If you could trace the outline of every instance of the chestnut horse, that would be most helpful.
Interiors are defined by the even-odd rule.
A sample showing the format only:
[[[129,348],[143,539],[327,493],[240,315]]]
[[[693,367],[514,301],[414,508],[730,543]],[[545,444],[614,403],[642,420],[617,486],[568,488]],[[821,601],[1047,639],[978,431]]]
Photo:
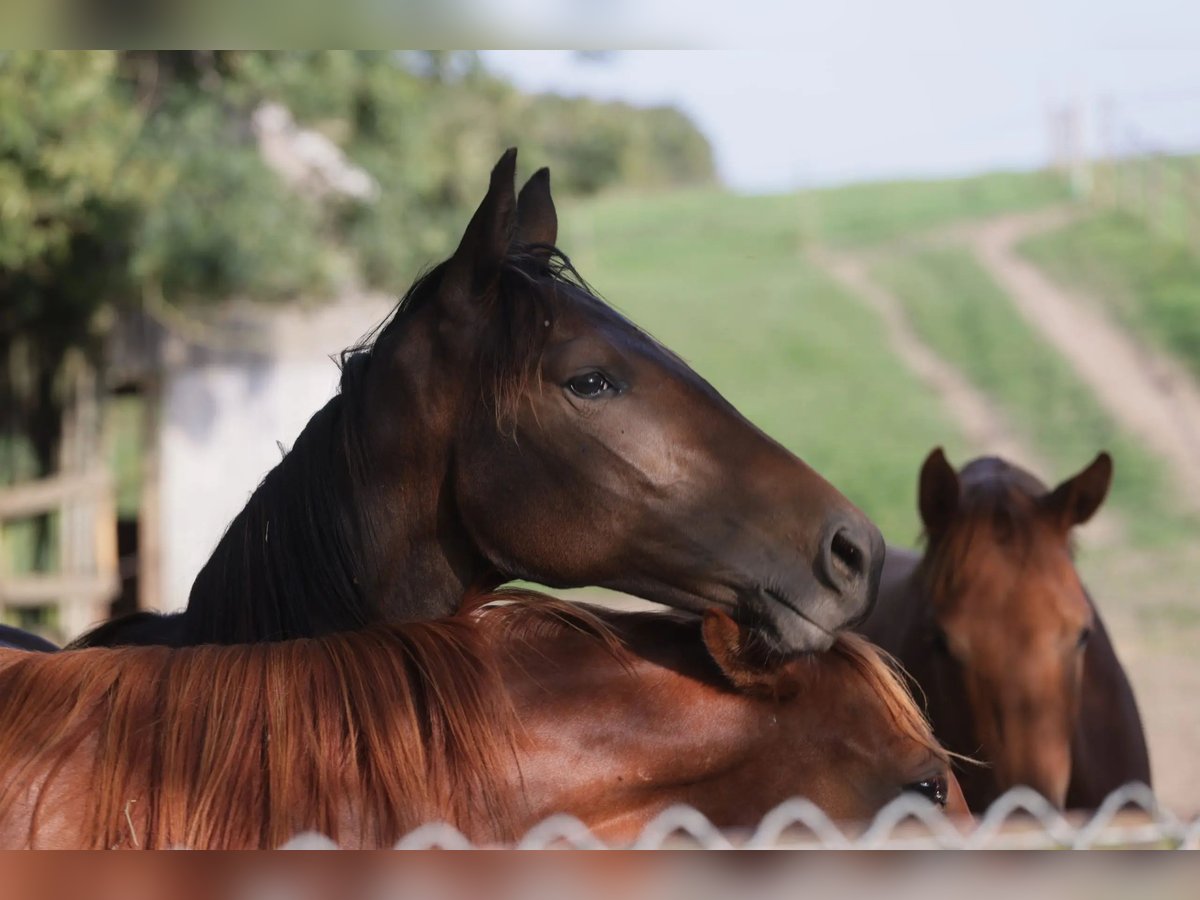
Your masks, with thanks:
[[[503,592],[488,598],[515,602],[468,609],[451,618],[283,642],[229,646],[97,648],[47,655],[0,650],[0,847],[275,847],[298,832],[315,828],[345,846],[386,847],[424,821],[448,821],[477,842],[509,842],[553,812],[573,813],[608,841],[629,841],[655,815],[676,802],[692,804],[720,827],[752,827],[776,803],[804,794],[837,819],[865,820],[905,790],[921,793],[955,813],[966,809],[946,759],[900,680],[870,645],[854,635],[841,636],[828,652],[788,659],[762,651],[758,636],[718,611],[707,615],[600,612],[524,593]]]
[[[595,296],[556,247],[557,219],[545,168],[514,196],[515,149],[507,152],[493,171],[489,189],[453,256],[417,281],[373,342],[344,355],[340,392],[311,421],[238,514],[194,583],[185,613],[166,618],[144,613],[103,625],[76,645],[236,643],[306,637],[373,624],[452,615],[465,592],[521,578],[557,587],[603,586],[697,613],[716,607],[750,623],[780,651],[825,649],[838,629],[866,614],[873,602],[883,559],[882,536],[860,511],[794,455],[761,432],[676,356]]]
[[[876,610],[858,630],[900,660],[927,697],[927,711],[938,739],[950,750],[989,763],[959,773],[971,810],[982,810],[999,794],[1016,785],[1031,786],[1060,808],[1094,808],[1115,788],[1132,781],[1150,782],[1148,754],[1135,698],[1099,613],[1080,580],[1073,563],[1070,529],[1089,520],[1105,499],[1112,476],[1112,459],[1103,452],[1084,470],[1050,491],[1030,473],[996,457],[976,459],[956,474],[939,447],[927,457],[920,475],[919,506],[928,541],[923,558],[892,553]]]

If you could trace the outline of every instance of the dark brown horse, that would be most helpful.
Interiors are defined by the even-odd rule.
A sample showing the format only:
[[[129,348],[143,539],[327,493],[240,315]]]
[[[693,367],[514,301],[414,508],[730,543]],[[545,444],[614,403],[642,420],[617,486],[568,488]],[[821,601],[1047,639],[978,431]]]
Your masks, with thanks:
[[[545,169],[514,196],[515,151],[507,152],[492,174],[490,187],[454,255],[417,281],[373,342],[345,355],[340,393],[318,412],[233,522],[194,584],[185,614],[165,620],[145,613],[103,626],[78,644],[246,642],[310,636],[381,622],[399,622],[451,615],[468,587],[484,589],[517,577],[560,587],[600,585],[694,612],[718,607],[754,624],[764,638],[786,652],[829,647],[834,631],[865,614],[873,601],[883,558],[882,537],[856,508],[801,461],[751,424],[685,363],[596,297],[556,248],[557,220]]]
[[[976,459],[956,474],[939,448],[926,459],[920,475],[919,505],[928,541],[923,558],[891,552],[878,607],[859,630],[899,659],[927,697],[927,710],[937,736],[949,750],[981,759],[988,766],[967,768],[959,775],[971,809],[980,810],[1006,789],[1018,785],[1031,786],[1061,808],[1095,808],[1111,790],[1131,781],[1150,782],[1148,754],[1134,695],[1099,614],[1079,578],[1072,560],[1071,529],[1091,518],[1107,494],[1112,474],[1112,459],[1103,453],[1083,471],[1051,491],[1026,471],[995,457]]]
[[[40,636],[18,628],[0,623],[0,648],[28,650],[40,652],[53,652],[59,649],[55,644]]]
[[[898,677],[863,639],[844,635],[825,653],[789,659],[759,652],[758,637],[716,611],[702,621],[694,616],[594,612],[534,596],[504,593],[514,604],[470,609],[450,619],[258,645],[92,649],[47,655],[0,650],[0,847],[272,847],[303,830],[317,829],[346,846],[387,846],[424,821],[448,821],[477,842],[510,841],[553,812],[572,813],[608,841],[628,841],[655,815],[675,803],[690,803],[721,827],[749,827],[786,798],[804,794],[836,819],[865,820],[904,791],[918,791],[955,813],[966,810],[946,759]]]

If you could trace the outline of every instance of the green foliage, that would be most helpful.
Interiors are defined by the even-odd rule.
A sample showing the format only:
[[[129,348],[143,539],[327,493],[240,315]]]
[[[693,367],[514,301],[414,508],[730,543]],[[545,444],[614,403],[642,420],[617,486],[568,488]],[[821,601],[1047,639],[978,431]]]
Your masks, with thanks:
[[[325,296],[355,262],[366,282],[398,293],[426,263],[446,254],[479,197],[485,174],[505,146],[521,144],[526,162],[556,167],[559,194],[586,193],[621,185],[665,185],[713,178],[707,142],[680,113],[549,97],[528,97],[482,71],[474,55],[445,51],[224,51],[0,52],[0,433],[28,435],[41,469],[50,469],[58,436],[59,372],[68,353],[84,349],[97,363],[106,327],[148,297],[178,306],[217,302],[235,296],[269,300]],[[378,180],[382,196],[374,203],[302,196],[282,183],[260,160],[251,125],[252,112],[265,100],[283,101],[302,124],[322,131]]]
[[[1105,212],[1024,242],[1019,250],[1065,284],[1080,286],[1106,303],[1114,314],[1126,325],[1178,357],[1200,377],[1200,256],[1192,246],[1160,236],[1139,219],[1120,212]]]
[[[73,277],[75,245],[100,245],[88,256],[92,286],[76,313],[84,317],[97,306],[136,296],[148,286],[190,303],[240,294],[269,299],[322,290],[329,267],[323,248],[345,244],[358,251],[368,281],[398,291],[431,256],[444,254],[478,196],[481,178],[506,145],[521,144],[525,162],[553,167],[559,194],[587,194],[618,186],[649,187],[712,181],[713,169],[709,145],[685,116],[671,109],[647,109],[546,95],[526,96],[481,70],[471,55],[369,51],[241,51],[165,53],[82,53],[8,52],[0,56],[0,276],[19,281],[35,269],[58,286]],[[300,122],[324,132],[379,181],[383,193],[378,203],[320,205],[285,188],[260,161],[248,125],[250,112],[266,98],[284,102]],[[41,290],[29,289],[24,302],[38,304]]]
[[[338,210],[339,232],[356,252],[367,282],[386,289],[399,290],[423,267],[452,249],[463,223],[477,204],[484,176],[505,146],[518,145],[527,171],[546,165],[552,169],[556,196],[588,195],[611,189],[655,189],[709,183],[715,179],[711,148],[692,122],[675,109],[639,107],[545,94],[525,95],[461,57],[423,56],[418,67],[411,55],[370,51],[314,51],[284,54],[247,54],[237,59],[238,76],[257,95],[283,101],[300,120],[338,142],[353,161],[367,170],[381,186],[381,196],[371,205],[352,204]]]
[[[188,98],[174,114],[157,116],[147,124],[137,152],[152,164],[162,183],[155,204],[145,209],[133,236],[132,273],[136,282],[161,291],[170,302],[220,299],[241,293],[263,300],[283,299],[325,287],[324,251],[320,242],[321,213],[316,204],[288,190],[263,164],[254,146],[238,136],[236,124],[229,122],[216,102]]]
[[[1110,450],[1117,465],[1112,497],[1132,524],[1131,535],[1135,540],[1153,542],[1172,536],[1179,530],[1166,496],[1161,466],[1113,422],[1064,359],[1035,333],[1015,309],[1010,300],[966,250],[958,248],[913,250],[880,263],[875,274],[899,296],[920,335],[936,352],[965,374],[982,392],[996,400],[1023,437],[1057,468],[1054,472],[1038,473],[1050,481],[1081,469],[1100,449]]]
[[[2,51],[0,59],[0,272],[54,266],[70,254],[70,242],[78,232],[102,228],[108,208],[135,200],[137,191],[135,180],[124,176],[123,163],[137,132],[138,118],[132,109],[112,92],[116,59],[111,53]]]

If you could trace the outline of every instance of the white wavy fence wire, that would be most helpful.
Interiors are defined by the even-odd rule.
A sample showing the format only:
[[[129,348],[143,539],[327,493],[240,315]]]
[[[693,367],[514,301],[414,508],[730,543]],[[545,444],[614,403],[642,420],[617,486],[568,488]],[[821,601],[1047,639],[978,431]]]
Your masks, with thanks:
[[[1131,783],[1115,791],[1088,817],[1066,817],[1030,788],[1014,788],[995,801],[972,825],[948,817],[924,797],[908,793],[887,804],[867,826],[845,831],[814,804],[804,799],[788,800],[767,814],[749,835],[723,832],[693,807],[672,806],[649,822],[635,841],[618,849],[652,849],[691,847],[710,849],[767,849],[778,848],[847,849],[1095,849],[1120,847],[1200,849],[1200,817],[1184,821],[1162,807],[1146,784]],[[518,849],[617,849],[600,840],[576,817],[559,813],[534,826],[514,846]],[[457,829],[445,823],[430,823],[416,829],[396,844],[396,849],[470,849],[475,846]],[[318,833],[303,833],[286,843],[282,849],[337,849],[333,841]]]

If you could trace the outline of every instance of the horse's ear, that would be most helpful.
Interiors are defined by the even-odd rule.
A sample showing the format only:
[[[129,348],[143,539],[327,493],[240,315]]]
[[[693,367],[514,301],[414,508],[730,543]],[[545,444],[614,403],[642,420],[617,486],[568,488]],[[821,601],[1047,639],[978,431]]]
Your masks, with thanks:
[[[556,245],[558,224],[556,211],[550,189],[550,172],[548,168],[541,168],[531,177],[520,192],[517,202],[517,240],[523,244],[550,247]]]
[[[919,481],[919,511],[927,534],[932,538],[941,534],[950,524],[958,508],[960,493],[960,485],[958,475],[948,461],[942,448],[937,446],[928,456],[922,465]]]
[[[1065,530],[1088,521],[1097,511],[1107,496],[1113,476],[1113,464],[1111,456],[1106,452],[1101,452],[1092,463],[1075,476],[1065,481],[1043,498],[1043,505]]]
[[[493,286],[509,253],[514,234],[516,207],[514,179],[517,150],[511,147],[502,156],[492,171],[488,191],[469,223],[457,249],[448,262],[441,288],[442,297],[459,302],[470,302]]]
[[[740,625],[724,612],[716,609],[710,609],[705,614],[702,626],[703,639],[711,657],[732,685],[744,693],[779,700],[789,699],[799,691],[799,684],[794,667],[778,661],[772,666],[767,652],[757,642],[753,633]]]

